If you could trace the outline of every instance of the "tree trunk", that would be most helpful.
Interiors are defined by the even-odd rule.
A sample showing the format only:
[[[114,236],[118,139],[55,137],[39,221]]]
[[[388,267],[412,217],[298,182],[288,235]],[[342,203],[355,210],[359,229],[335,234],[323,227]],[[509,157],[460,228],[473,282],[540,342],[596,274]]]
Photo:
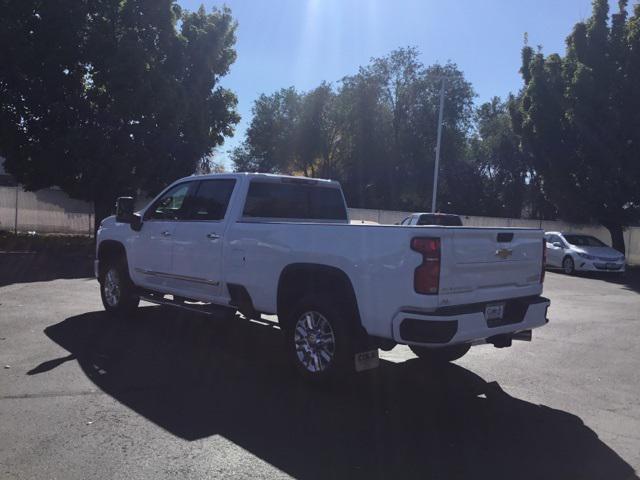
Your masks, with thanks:
[[[113,214],[115,210],[114,201],[110,200],[98,199],[94,201],[94,239],[98,238],[97,237],[97,230],[99,226],[101,221],[105,218]]]
[[[622,253],[626,253],[625,248],[625,244],[623,232],[623,226],[619,224],[614,224],[608,223],[603,225],[607,228],[610,233],[612,241],[612,247]]]

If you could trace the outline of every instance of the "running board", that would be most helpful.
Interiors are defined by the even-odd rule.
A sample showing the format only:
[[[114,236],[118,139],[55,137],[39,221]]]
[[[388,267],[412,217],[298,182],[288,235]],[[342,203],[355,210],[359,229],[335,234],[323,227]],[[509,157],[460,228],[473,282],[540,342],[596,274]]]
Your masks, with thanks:
[[[168,299],[163,296],[146,292],[139,295],[141,300],[160,305],[164,305],[182,309],[185,310],[208,315],[221,316],[227,310],[236,310],[233,308],[210,304],[190,304],[183,301],[172,300]]]

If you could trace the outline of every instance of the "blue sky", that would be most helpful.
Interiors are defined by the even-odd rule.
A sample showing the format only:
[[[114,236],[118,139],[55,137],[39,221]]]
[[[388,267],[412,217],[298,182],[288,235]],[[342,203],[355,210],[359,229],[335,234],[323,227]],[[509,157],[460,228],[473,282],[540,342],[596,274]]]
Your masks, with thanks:
[[[591,0],[267,0],[226,0],[239,24],[237,32],[237,60],[223,84],[237,93],[242,121],[237,127],[235,137],[227,140],[216,157],[229,165],[226,152],[239,144],[250,121],[252,104],[260,93],[270,93],[282,87],[294,86],[300,90],[309,90],[324,80],[335,83],[346,75],[354,73],[372,57],[382,56],[401,46],[414,46],[419,49],[425,64],[450,61],[456,62],[474,87],[480,102],[518,90],[522,82],[518,72],[524,32],[528,32],[530,45],[542,45],[545,52],[564,52],[564,40],[576,22],[587,18],[591,11]],[[183,7],[194,11],[202,4],[208,9],[223,2],[195,0],[178,0]],[[617,7],[617,2],[611,1],[612,9]]]

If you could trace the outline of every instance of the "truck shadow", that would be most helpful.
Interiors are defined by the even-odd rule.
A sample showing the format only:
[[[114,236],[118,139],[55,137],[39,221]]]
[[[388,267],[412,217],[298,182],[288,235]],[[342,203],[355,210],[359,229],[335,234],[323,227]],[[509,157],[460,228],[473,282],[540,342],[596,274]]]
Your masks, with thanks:
[[[272,322],[255,323],[239,317],[232,323],[156,307],[141,308],[136,318],[115,322],[103,312],[93,312],[69,318],[44,330],[47,336],[70,352],[70,356],[35,367],[30,374],[43,374],[60,363],[75,358],[87,376],[107,394],[174,435],[190,441],[218,434],[295,478],[527,478],[636,479],[634,470],[574,415],[514,398],[494,382],[488,383],[474,373],[454,364],[432,372],[413,359],[399,364],[383,361],[375,374],[362,374],[353,380],[322,389],[302,385],[291,375],[281,352],[281,334]]]

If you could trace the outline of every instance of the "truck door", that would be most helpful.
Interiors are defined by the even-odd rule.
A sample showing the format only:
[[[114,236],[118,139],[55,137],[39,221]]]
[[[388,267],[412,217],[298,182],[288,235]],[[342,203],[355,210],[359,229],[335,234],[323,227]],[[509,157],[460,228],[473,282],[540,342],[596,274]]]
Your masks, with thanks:
[[[162,195],[145,211],[141,230],[132,238],[129,254],[130,273],[135,283],[150,289],[164,291],[170,280],[174,230],[178,220],[182,214],[186,198],[195,182],[184,182],[170,188]]]
[[[186,215],[177,223],[173,238],[173,262],[171,291],[183,296],[200,300],[213,301],[222,294],[222,253],[225,219],[231,196],[237,180],[230,178],[200,180],[189,199]]]

